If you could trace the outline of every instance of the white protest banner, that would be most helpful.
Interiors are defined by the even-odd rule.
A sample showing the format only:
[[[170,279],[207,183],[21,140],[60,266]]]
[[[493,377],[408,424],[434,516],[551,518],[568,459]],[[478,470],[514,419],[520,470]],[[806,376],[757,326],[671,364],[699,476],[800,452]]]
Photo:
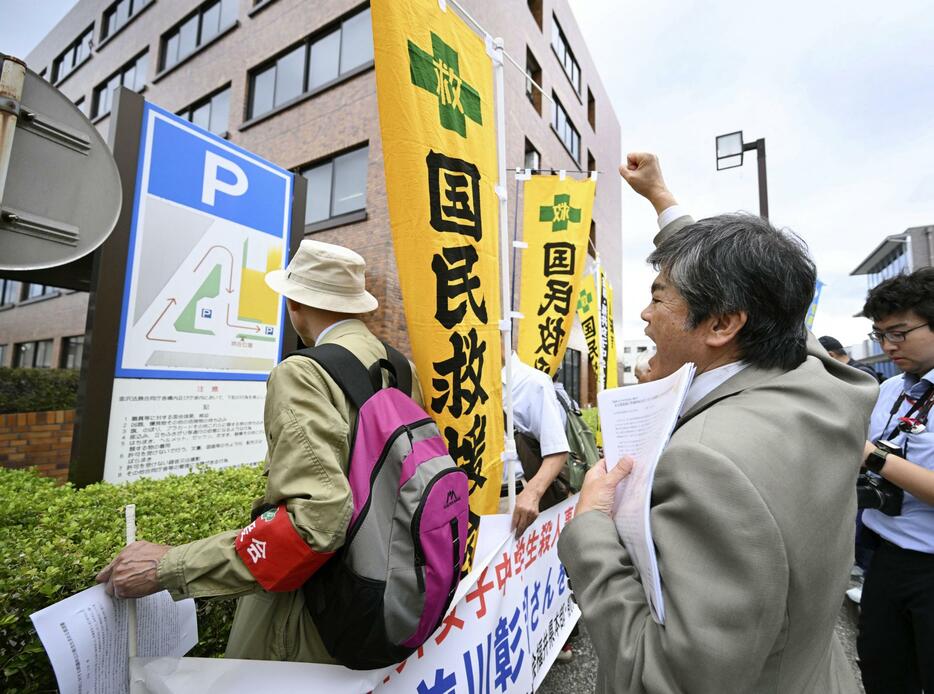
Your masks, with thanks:
[[[581,613],[571,599],[567,576],[557,557],[557,536],[574,515],[577,496],[541,514],[518,541],[509,530],[509,516],[482,516],[474,569],[458,588],[455,605],[426,643],[401,664],[378,671],[359,672],[328,665],[219,659],[162,658],[154,659],[136,658],[131,663],[131,691],[170,694],[197,691],[201,694],[254,694],[257,687],[294,687],[298,691],[331,691],[385,694],[452,694],[456,692],[495,694],[526,694],[538,689]]]

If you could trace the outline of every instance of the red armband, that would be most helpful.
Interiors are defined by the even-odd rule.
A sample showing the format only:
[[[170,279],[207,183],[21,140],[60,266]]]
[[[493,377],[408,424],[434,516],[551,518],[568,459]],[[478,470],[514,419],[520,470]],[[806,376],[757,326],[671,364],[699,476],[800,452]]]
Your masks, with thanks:
[[[278,508],[265,512],[240,532],[235,541],[236,552],[260,585],[268,592],[289,592],[299,588],[335,553],[331,552],[316,552],[304,541],[294,526],[283,503]]]

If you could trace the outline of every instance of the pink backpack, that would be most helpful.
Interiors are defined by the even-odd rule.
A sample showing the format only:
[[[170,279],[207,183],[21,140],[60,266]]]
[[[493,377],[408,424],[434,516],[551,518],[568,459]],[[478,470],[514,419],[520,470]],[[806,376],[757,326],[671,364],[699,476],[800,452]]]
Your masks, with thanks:
[[[344,666],[355,669],[374,669],[401,662],[430,637],[445,615],[457,587],[464,560],[468,522],[468,477],[454,462],[435,423],[410,396],[412,384],[411,366],[402,354],[385,344],[388,358],[377,361],[369,370],[348,350],[338,345],[326,344],[293,353],[314,359],[337,383],[358,411],[352,440],[348,475],[353,499],[353,511],[343,547],[305,585],[306,602],[327,651]],[[382,370],[390,374],[390,385],[382,388]]]

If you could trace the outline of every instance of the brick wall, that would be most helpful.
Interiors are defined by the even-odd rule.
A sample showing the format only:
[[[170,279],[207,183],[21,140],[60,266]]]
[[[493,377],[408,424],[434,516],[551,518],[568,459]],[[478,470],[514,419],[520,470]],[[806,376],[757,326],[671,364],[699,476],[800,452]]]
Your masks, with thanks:
[[[7,468],[36,467],[43,475],[55,478],[63,482],[67,479],[72,444],[75,410],[64,410],[0,415],[0,466]]]

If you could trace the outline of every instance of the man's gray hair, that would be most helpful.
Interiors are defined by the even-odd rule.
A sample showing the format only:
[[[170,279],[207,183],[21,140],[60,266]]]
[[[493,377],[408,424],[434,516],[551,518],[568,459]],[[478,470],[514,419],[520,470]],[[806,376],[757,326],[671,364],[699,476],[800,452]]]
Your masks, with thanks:
[[[693,328],[708,317],[743,311],[747,312],[747,321],[736,337],[742,360],[759,367],[792,369],[806,359],[806,330],[804,321],[815,291],[816,268],[802,239],[790,231],[776,229],[763,218],[747,214],[729,214],[699,220],[665,239],[648,258],[648,262],[661,272],[687,302],[689,314],[689,328]]]

